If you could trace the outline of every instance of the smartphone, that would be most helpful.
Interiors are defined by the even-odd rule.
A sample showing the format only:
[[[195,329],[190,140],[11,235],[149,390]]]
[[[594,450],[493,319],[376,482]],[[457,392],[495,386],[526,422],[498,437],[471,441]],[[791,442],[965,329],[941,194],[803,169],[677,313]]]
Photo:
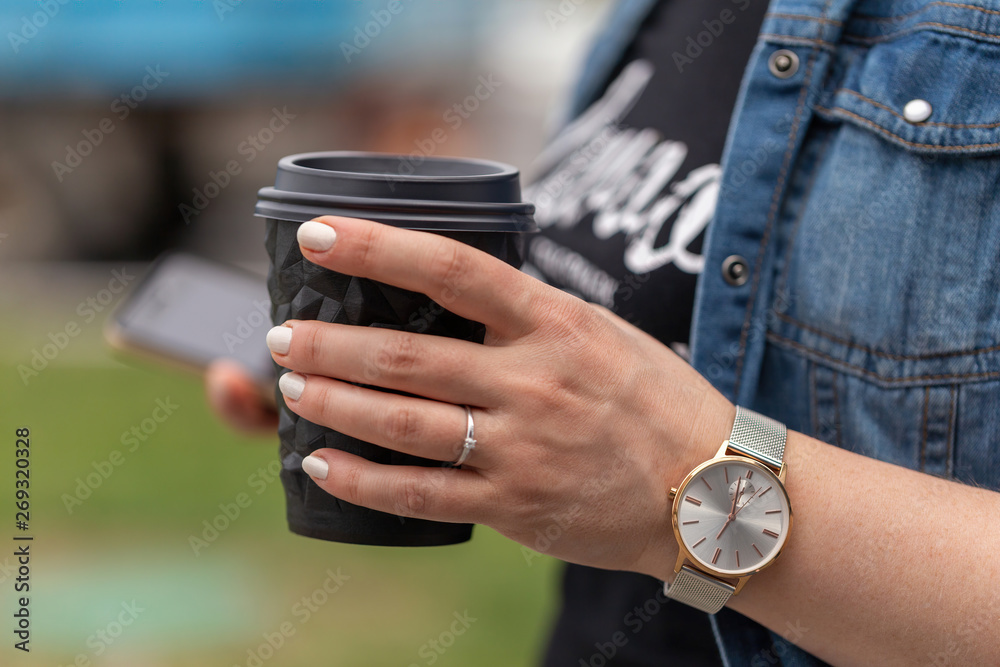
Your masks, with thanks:
[[[273,361],[266,346],[265,337],[271,327],[270,300],[264,277],[244,270],[184,253],[172,252],[160,256],[107,320],[104,332],[106,341],[117,350],[202,374],[212,361],[221,358],[232,358],[245,367],[266,397],[272,395],[276,375]]]

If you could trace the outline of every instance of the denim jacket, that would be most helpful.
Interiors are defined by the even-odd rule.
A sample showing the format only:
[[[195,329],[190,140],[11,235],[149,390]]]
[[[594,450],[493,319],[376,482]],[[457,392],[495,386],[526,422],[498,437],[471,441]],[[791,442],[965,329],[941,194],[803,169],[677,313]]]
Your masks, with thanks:
[[[720,194],[704,247],[706,268],[699,278],[692,332],[692,364],[731,400],[783,421],[788,427],[840,447],[906,467],[996,490],[1000,483],[1000,0],[945,2],[925,0],[772,0],[744,75],[723,156]],[[822,662],[737,613],[725,609],[712,619],[725,665],[816,665]],[[612,30],[592,54],[578,92],[577,110],[634,35],[652,0],[624,0],[611,16]]]

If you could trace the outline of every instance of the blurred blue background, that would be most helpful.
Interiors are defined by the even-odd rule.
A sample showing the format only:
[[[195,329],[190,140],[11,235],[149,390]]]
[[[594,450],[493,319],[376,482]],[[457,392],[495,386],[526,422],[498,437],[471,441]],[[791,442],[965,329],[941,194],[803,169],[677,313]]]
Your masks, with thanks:
[[[120,0],[12,0],[0,7],[0,28],[10,48],[0,49],[4,85],[0,92],[5,98],[104,99],[136,84],[136,63],[159,65],[173,76],[172,85],[158,97],[160,102],[212,99],[255,90],[284,90],[307,95],[311,84],[317,86],[315,93],[323,96],[336,81],[359,75],[344,65],[365,69],[389,66],[417,52],[427,65],[461,58],[470,52],[489,8],[486,3],[400,1],[391,7],[388,2],[293,0],[269,2],[242,0],[141,0],[133,3]],[[356,57],[367,39],[379,45],[363,58]],[[428,39],[429,25],[440,38]]]

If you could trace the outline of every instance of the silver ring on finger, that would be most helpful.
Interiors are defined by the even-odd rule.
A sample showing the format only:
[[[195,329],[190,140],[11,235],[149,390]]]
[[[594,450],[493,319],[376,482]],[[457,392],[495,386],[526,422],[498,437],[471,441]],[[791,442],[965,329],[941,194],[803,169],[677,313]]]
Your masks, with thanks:
[[[467,427],[466,436],[463,443],[462,450],[457,460],[450,464],[454,467],[460,467],[468,458],[471,452],[476,448],[475,427],[471,408],[467,405],[465,405],[467,420]]]

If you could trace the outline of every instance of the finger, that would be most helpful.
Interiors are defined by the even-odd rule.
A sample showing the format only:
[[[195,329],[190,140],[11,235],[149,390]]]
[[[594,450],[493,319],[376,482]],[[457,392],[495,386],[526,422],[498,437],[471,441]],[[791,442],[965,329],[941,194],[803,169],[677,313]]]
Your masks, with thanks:
[[[381,465],[342,451],[330,449],[320,449],[304,459],[303,468],[323,490],[346,502],[401,516],[456,523],[483,523],[491,492],[488,481],[473,471],[463,469]]]
[[[467,417],[464,406],[389,393],[350,384],[322,376],[288,373],[281,376],[279,385],[289,409],[307,420],[361,440],[402,452],[442,462],[455,462],[462,453],[467,432]],[[489,441],[480,448],[481,436],[493,433],[487,412],[476,409],[474,413],[476,446],[466,460],[464,466],[480,468],[491,466]]]
[[[267,333],[267,342],[275,361],[281,366],[303,373],[327,376],[353,382],[403,391],[445,402],[486,406],[497,405],[501,392],[496,382],[486,383],[483,378],[495,377],[501,354],[499,349],[465,341],[380,328],[361,327],[310,321],[289,321]]]
[[[453,239],[430,233],[401,229],[361,219],[326,216],[300,225],[298,237],[303,255],[310,261],[340,273],[367,278],[424,294],[455,314],[481,323],[507,337],[516,337],[532,330],[536,324],[531,312],[540,283],[502,261]]]
[[[276,410],[261,396],[258,388],[254,381],[241,365],[231,360],[222,359],[212,362],[207,369],[204,377],[207,401],[212,410],[231,427],[242,432],[257,435],[273,435],[278,425],[278,416]]]

